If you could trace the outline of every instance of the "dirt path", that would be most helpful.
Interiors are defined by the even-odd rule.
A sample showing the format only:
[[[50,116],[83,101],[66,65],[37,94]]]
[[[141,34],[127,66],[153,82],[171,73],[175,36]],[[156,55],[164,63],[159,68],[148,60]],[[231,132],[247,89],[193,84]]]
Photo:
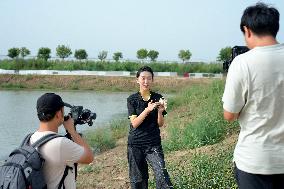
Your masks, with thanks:
[[[95,189],[93,188],[100,189],[113,188],[120,189],[118,188],[125,189],[129,188],[128,172],[127,167],[126,143],[126,138],[118,140],[116,147],[99,155],[95,156],[93,163],[89,166],[81,166],[79,169],[78,182],[77,180],[78,185],[77,189]],[[89,167],[90,172],[87,171]]]

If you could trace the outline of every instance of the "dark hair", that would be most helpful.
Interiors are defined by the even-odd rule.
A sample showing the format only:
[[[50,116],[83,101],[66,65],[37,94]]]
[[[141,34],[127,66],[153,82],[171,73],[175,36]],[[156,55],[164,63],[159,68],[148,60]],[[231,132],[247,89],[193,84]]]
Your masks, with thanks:
[[[38,119],[43,122],[47,122],[53,119],[55,115],[56,112],[50,112],[52,113],[42,114],[38,114]]]
[[[271,7],[263,3],[257,3],[256,5],[248,7],[245,9],[241,19],[240,28],[243,33],[244,33],[244,26],[248,27],[251,31],[257,35],[271,35],[275,38],[279,29],[279,19],[280,15],[277,9],[273,7]]]
[[[137,79],[140,75],[140,73],[146,71],[151,73],[152,75],[152,79],[154,76],[154,74],[152,69],[148,66],[144,66],[140,68],[139,68],[136,74]]]
[[[65,104],[60,96],[54,93],[46,93],[37,99],[37,114],[40,121],[44,121],[45,122],[49,121],[53,119],[57,111],[61,110],[61,109]]]

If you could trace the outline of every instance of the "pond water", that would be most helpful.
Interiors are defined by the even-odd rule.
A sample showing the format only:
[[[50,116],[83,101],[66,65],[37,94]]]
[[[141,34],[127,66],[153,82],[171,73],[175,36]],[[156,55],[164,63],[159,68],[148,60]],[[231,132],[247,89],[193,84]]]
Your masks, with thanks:
[[[36,102],[39,97],[46,92],[52,92],[50,91],[12,91],[0,90],[0,145],[1,143],[0,152],[0,160],[5,159],[13,149],[17,147],[21,142],[26,134],[36,131],[39,125],[39,121],[36,112]],[[55,93],[60,95],[64,102],[77,106],[82,105],[84,109],[88,109],[97,114],[97,118],[94,122],[93,126],[89,127],[87,124],[83,125],[77,125],[76,127],[79,132],[98,127],[102,127],[108,124],[110,121],[123,116],[127,117],[127,112],[126,99],[130,93],[106,93],[90,91],[56,91]],[[64,134],[65,132],[64,128],[60,128],[59,133]],[[71,110],[69,108],[65,108],[65,115]]]

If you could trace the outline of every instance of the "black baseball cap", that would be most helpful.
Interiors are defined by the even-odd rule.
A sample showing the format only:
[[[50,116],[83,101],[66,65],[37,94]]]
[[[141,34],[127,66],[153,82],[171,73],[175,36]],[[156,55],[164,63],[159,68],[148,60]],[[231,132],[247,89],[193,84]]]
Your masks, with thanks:
[[[43,115],[48,114],[52,114],[56,112],[62,108],[65,104],[62,100],[62,98],[58,95],[54,93],[45,93],[40,97],[38,98],[37,103],[37,111],[38,115],[43,114]]]

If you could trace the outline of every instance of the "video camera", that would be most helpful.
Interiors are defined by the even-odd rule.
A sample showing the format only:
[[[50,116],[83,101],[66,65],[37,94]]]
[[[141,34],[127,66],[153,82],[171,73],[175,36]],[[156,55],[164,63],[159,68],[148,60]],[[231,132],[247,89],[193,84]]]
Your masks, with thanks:
[[[245,46],[234,46],[232,49],[231,57],[230,59],[225,61],[223,64],[223,70],[224,72],[228,72],[229,66],[230,66],[232,62],[235,57],[248,51],[250,51],[248,50],[250,49]]]
[[[81,125],[86,123],[90,126],[94,125],[93,124],[93,120],[97,119],[96,118],[96,113],[91,112],[89,109],[83,109],[83,106],[73,106],[69,104],[65,103],[65,106],[70,108],[70,112],[69,114],[74,120],[74,125],[78,125],[77,124]],[[68,120],[69,117],[68,116],[64,116],[64,119],[65,121]]]

